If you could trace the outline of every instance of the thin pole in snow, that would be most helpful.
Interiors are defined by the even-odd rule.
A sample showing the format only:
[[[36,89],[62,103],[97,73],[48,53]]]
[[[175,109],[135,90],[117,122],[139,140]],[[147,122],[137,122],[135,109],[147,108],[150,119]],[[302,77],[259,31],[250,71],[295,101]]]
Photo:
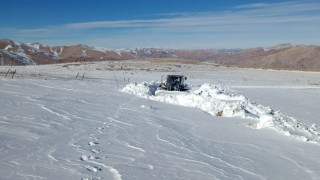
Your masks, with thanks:
[[[6,72],[5,77],[7,77],[7,76],[10,71],[10,69],[8,69],[7,74]]]
[[[75,79],[77,79],[79,74],[79,72],[78,72]]]
[[[16,73],[16,68],[14,72],[13,70],[12,77],[13,78]]]
[[[85,75],[85,74],[84,72],[81,80],[83,80]]]

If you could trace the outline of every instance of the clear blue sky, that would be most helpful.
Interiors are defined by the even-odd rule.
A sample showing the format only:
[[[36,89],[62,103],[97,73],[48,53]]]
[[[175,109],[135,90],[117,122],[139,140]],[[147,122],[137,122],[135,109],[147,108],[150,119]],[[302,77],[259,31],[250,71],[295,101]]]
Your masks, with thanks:
[[[17,41],[28,42],[38,42],[50,45],[81,44],[114,48],[143,47],[196,48],[244,48],[262,46],[266,47],[282,43],[305,44],[320,44],[320,1],[311,0],[303,1],[281,1],[271,0],[267,1],[231,0],[218,1],[212,0],[185,0],[181,1],[165,0],[117,0],[113,1],[99,0],[33,0],[29,1],[17,0],[1,1],[0,39],[9,38]]]

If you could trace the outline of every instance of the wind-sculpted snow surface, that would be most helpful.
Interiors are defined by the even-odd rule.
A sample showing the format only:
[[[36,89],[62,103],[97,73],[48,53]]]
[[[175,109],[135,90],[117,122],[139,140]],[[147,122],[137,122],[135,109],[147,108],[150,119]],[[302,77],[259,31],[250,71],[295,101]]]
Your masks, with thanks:
[[[221,85],[205,84],[199,86],[195,86],[188,92],[179,92],[157,91],[159,83],[153,81],[149,83],[127,84],[121,91],[127,93],[136,95],[140,97],[162,102],[184,106],[196,108],[203,110],[203,111],[215,116],[234,117],[240,117],[244,119],[251,119],[256,121],[255,125],[250,123],[249,127],[256,129],[271,128],[280,132],[288,136],[291,136],[304,141],[320,143],[320,134],[319,127],[315,124],[309,125],[299,122],[294,118],[285,115],[279,111],[276,111],[271,108],[252,101],[245,96],[236,94],[235,92]]]
[[[16,67],[18,74],[13,78],[4,76],[10,67],[3,66],[0,70],[2,74],[0,80],[0,179],[49,179],[88,180],[108,179],[113,180],[128,180],[172,179],[176,180],[195,179],[207,180],[215,179],[232,180],[255,179],[259,180],[274,179],[320,180],[318,127],[306,124],[319,124],[320,86],[308,83],[318,83],[320,73],[300,72],[274,71],[212,67],[208,65],[185,65],[151,64],[143,61],[109,61],[111,62],[82,63],[36,66],[22,66]],[[173,72],[188,74],[188,83],[193,85],[188,93],[155,91],[160,83],[151,81]],[[312,144],[296,140],[293,136],[306,140],[317,142]],[[84,79],[75,78],[79,72],[86,74]],[[120,92],[118,87],[124,87],[126,93]],[[136,83],[127,85],[128,82],[145,82],[149,83]],[[293,135],[288,137],[278,132],[286,133]],[[298,121],[288,116],[300,119]],[[259,104],[271,106],[266,107]]]

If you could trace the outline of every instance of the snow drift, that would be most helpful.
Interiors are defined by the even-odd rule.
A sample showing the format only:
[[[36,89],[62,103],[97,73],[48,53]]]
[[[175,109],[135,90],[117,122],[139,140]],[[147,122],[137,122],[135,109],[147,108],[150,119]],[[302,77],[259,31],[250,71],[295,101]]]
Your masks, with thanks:
[[[255,129],[271,128],[280,132],[288,136],[291,136],[304,141],[320,143],[320,134],[319,127],[315,124],[309,125],[299,122],[294,118],[285,115],[279,111],[276,111],[271,108],[252,101],[243,95],[239,95],[233,91],[221,85],[205,84],[198,86],[193,86],[189,93],[179,92],[166,92],[155,95],[159,82],[152,81],[148,83],[146,82],[135,84],[131,83],[125,86],[121,91],[127,93],[135,95],[144,98],[157,101],[178,105],[196,108],[200,109],[214,116],[233,117],[240,117],[244,119],[251,119],[256,121],[256,123],[252,125],[248,126]]]

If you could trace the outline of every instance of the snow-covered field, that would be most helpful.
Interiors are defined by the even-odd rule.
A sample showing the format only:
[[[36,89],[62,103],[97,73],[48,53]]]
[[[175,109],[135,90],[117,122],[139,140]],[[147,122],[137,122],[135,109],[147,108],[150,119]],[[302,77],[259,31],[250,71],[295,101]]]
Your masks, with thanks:
[[[78,64],[16,67],[0,67],[0,179],[219,179],[320,179],[320,122],[319,118],[320,92],[320,73],[245,69],[218,67],[208,64],[184,64],[122,61]],[[189,93],[175,93],[154,95],[154,91],[162,76],[175,73],[188,75],[187,83],[192,87]],[[13,80],[10,76],[3,77],[9,68],[18,70]]]

